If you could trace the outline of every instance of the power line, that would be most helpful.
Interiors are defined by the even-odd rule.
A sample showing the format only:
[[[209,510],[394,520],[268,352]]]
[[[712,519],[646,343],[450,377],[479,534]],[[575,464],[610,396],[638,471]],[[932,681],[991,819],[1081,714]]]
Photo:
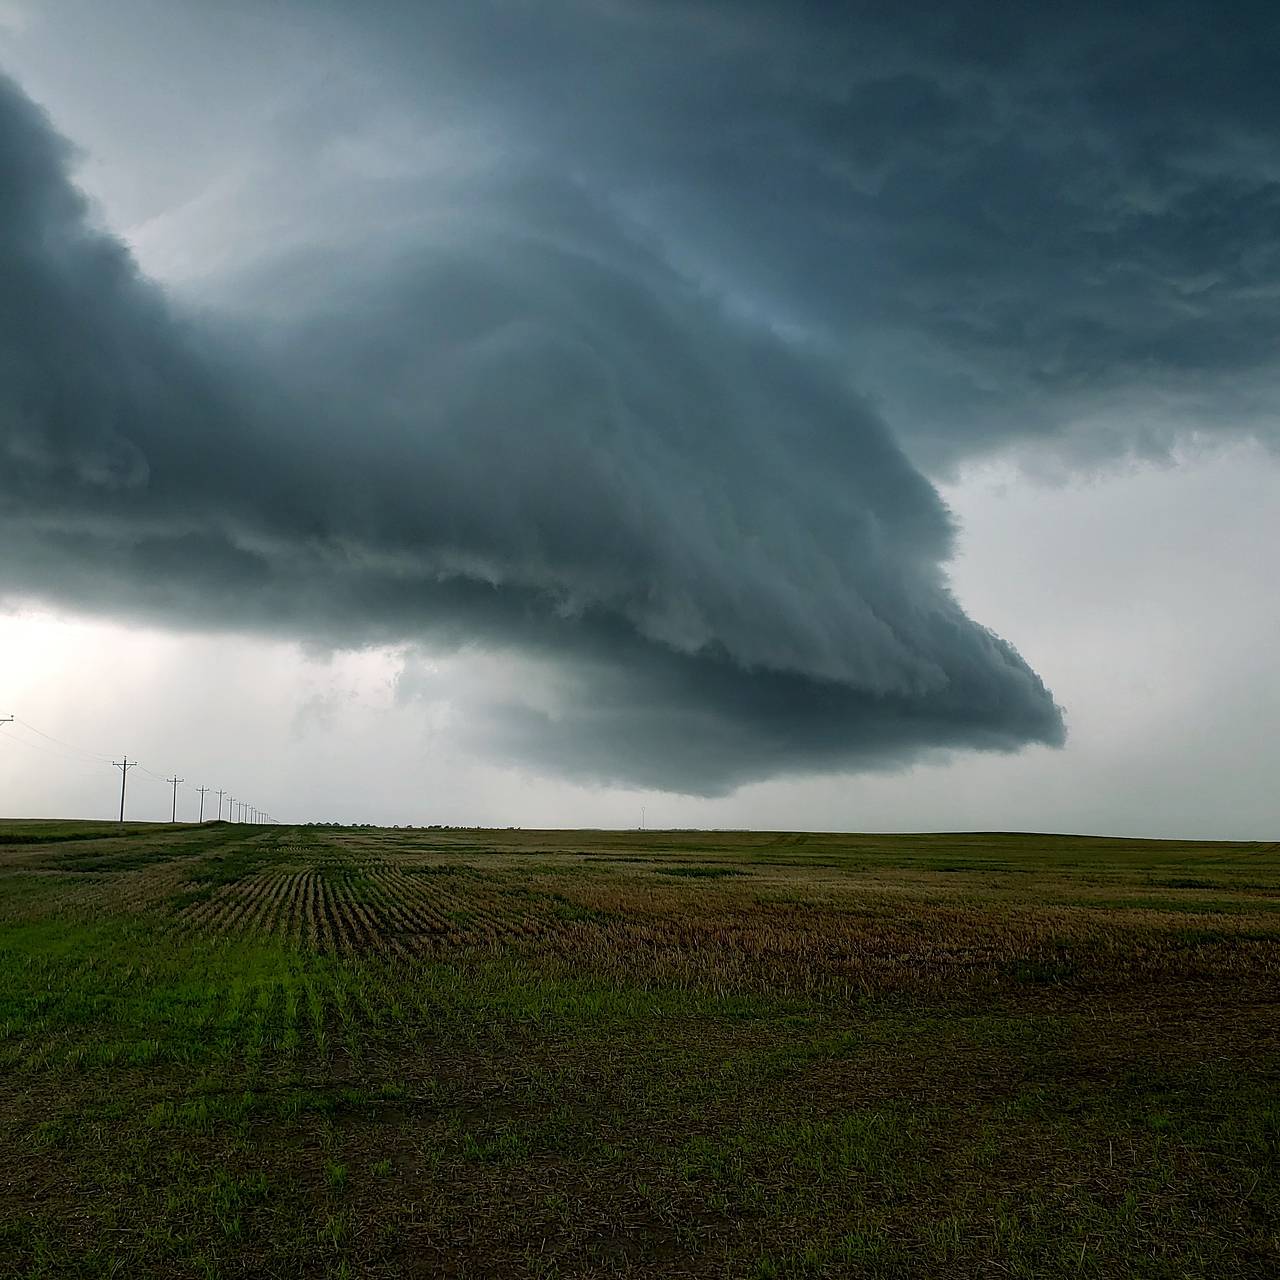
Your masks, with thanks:
[[[0,731],[13,730],[3,734],[7,739],[27,749],[44,752],[62,761],[64,768],[70,767],[89,776],[97,772],[91,765],[108,765],[121,769],[121,800],[119,820],[124,822],[128,771],[135,768],[144,779],[171,788],[171,821],[176,822],[176,788],[186,780],[177,776],[166,777],[127,757],[117,760],[66,741],[11,714],[0,717]],[[224,789],[217,789],[218,803],[217,817],[221,822],[224,797],[227,805],[227,820],[258,825],[275,822],[266,812],[244,800],[238,800]],[[199,795],[199,821],[203,822],[205,795],[213,793],[213,788],[202,786],[196,789]],[[18,733],[19,728],[43,741],[27,740]]]
[[[23,720],[17,718],[16,722],[29,731],[59,746],[83,756],[89,757],[104,763],[110,762],[111,758],[108,754],[98,753],[66,742],[52,735],[45,732]],[[10,721],[16,718],[11,716]]]
[[[82,768],[91,763],[98,763],[97,759],[89,759],[71,755],[59,745],[50,745],[45,742],[27,740],[11,731],[5,734],[10,740],[29,749],[50,755],[60,760],[69,762],[77,767]],[[25,728],[22,722],[14,720],[14,728]]]
[[[14,727],[34,735],[43,741],[31,741],[18,736],[8,735],[10,740],[27,749],[50,755],[62,762],[64,768],[70,767],[79,773],[89,776],[98,772],[92,765],[119,765],[110,756],[100,754],[68,742],[39,728],[16,716],[0,718],[0,725],[10,721]],[[147,779],[163,785],[168,781],[135,762],[129,762],[129,768],[139,767]]]
[[[3,736],[10,742],[31,751],[50,756],[59,761],[64,767],[86,776],[101,777],[100,766],[94,767],[87,761],[68,756],[65,752],[40,742],[29,741],[6,730]]]

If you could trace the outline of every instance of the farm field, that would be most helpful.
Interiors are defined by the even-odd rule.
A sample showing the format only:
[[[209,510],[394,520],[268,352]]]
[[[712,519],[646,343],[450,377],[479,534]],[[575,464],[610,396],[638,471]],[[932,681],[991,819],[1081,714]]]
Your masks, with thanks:
[[[1013,835],[874,836],[764,833],[405,830],[13,822],[0,822],[0,1277],[355,1277],[1268,1277],[1280,1274],[1280,846]]]

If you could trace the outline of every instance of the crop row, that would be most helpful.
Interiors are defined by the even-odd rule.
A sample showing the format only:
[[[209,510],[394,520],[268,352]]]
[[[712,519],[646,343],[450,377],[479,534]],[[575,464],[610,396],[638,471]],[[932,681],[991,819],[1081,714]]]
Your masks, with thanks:
[[[1085,981],[1131,987],[1159,974],[1237,976],[1246,987],[1280,979],[1280,938],[1222,926],[1224,921],[1195,915],[1138,920],[1085,909],[1009,907],[913,899],[887,903],[882,895],[848,893],[824,904],[763,902],[744,884],[653,886],[640,879],[575,882],[569,894],[550,891],[539,877],[421,872],[421,868],[371,862],[262,869],[179,909],[177,926],[203,934],[275,937],[319,952],[408,956],[498,945],[574,971],[584,969],[625,982],[641,980],[724,991],[759,990],[824,991],[848,998],[892,991],[948,990],[958,984],[1019,988]]]
[[[358,1059],[379,1027],[411,1025],[421,1014],[393,996],[386,971],[307,964],[300,958],[293,966],[227,981],[183,982],[183,999],[155,1001],[139,995],[139,970],[127,967],[114,974],[95,964],[60,965],[47,985],[10,1002],[14,1011],[0,1022],[0,1070],[27,1072],[69,1067],[86,1071],[113,1065],[148,1066],[169,1060],[195,1065],[231,1056],[263,1064],[320,1061],[337,1051]]]
[[[303,869],[267,868],[226,885],[179,909],[182,926],[205,933],[273,936],[323,951],[361,952],[370,951],[412,952],[432,943],[475,944],[533,935],[541,930],[538,920],[498,891],[468,892],[444,886],[442,877],[414,876],[395,866],[372,867],[357,874],[346,874],[340,869],[313,866]]]

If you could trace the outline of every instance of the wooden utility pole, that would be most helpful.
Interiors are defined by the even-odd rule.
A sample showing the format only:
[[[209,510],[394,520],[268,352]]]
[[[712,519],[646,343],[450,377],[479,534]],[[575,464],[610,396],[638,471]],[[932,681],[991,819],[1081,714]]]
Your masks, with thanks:
[[[177,786],[186,780],[175,776],[169,779],[165,779],[165,781],[171,783],[173,788],[173,804],[171,818],[171,822],[176,822],[176,796]]]
[[[113,766],[121,768],[122,774],[119,821],[123,824],[125,815],[125,796],[127,773],[130,768],[136,767],[137,762],[128,762],[126,752],[121,761],[112,761]]]
[[[197,790],[200,797],[199,806],[199,815],[198,822],[203,823],[203,813],[204,795],[213,789],[201,785]]]

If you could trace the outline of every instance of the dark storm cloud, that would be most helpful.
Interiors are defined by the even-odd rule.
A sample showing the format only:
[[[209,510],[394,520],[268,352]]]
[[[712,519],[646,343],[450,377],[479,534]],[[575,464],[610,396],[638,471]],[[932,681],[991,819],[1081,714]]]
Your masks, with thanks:
[[[572,172],[640,219],[686,273],[824,344],[882,404],[912,456],[934,469],[1020,440],[1043,441],[1068,458],[1163,450],[1181,432],[1252,432],[1277,441],[1280,252],[1280,11],[1274,5],[1208,0],[1114,4],[1020,5],[956,0],[930,5],[661,3],[615,0],[523,6],[495,3],[421,6],[384,1],[361,9],[360,31],[348,33],[389,88],[430,118],[482,119],[546,166]]]
[[[780,771],[900,762],[933,747],[1005,748],[1062,738],[1060,715],[1041,682],[1010,647],[964,616],[941,575],[953,536],[945,509],[872,412],[818,355],[744,320],[686,281],[586,189],[537,168],[457,180],[449,190],[451,217],[421,221],[389,243],[280,253],[255,285],[262,313],[219,323],[178,314],[116,241],[95,230],[66,175],[67,150],[13,84],[0,85],[0,590],[218,627],[251,626],[343,643],[429,640],[530,653],[567,671],[570,691],[555,711],[499,707],[489,730],[503,748],[575,774],[709,792]]]

